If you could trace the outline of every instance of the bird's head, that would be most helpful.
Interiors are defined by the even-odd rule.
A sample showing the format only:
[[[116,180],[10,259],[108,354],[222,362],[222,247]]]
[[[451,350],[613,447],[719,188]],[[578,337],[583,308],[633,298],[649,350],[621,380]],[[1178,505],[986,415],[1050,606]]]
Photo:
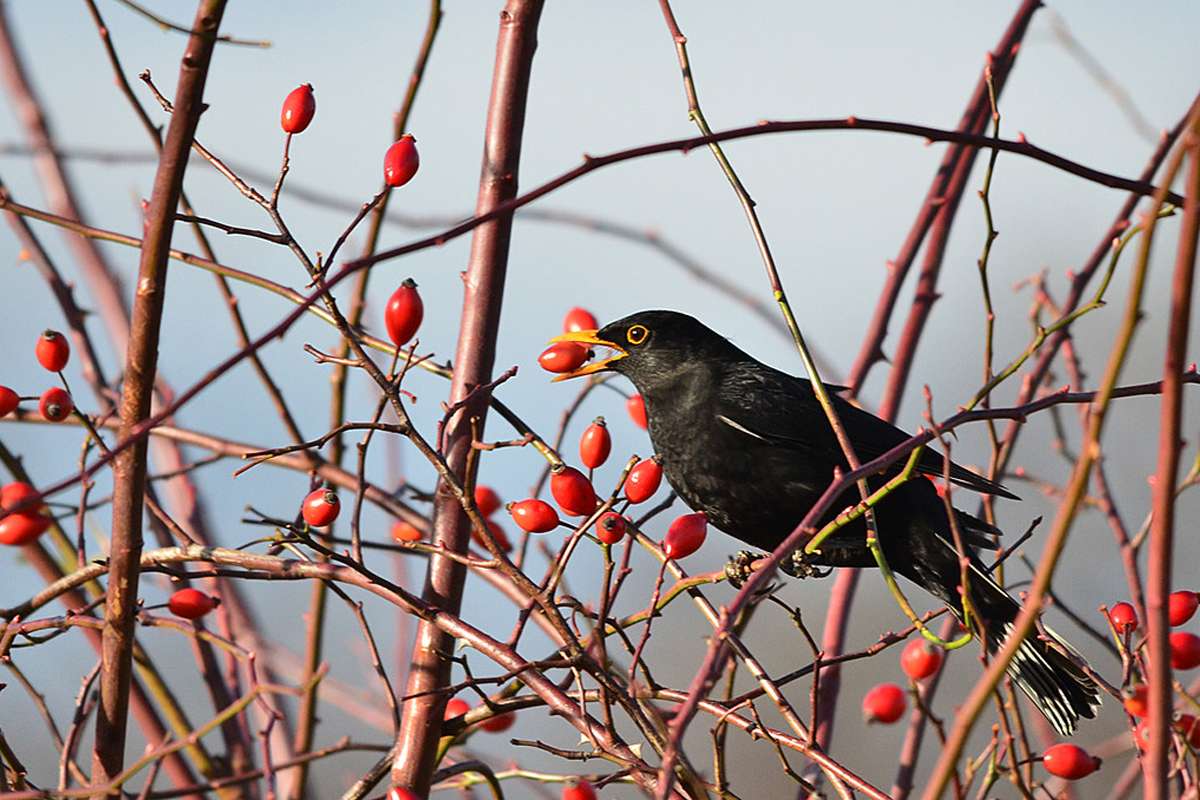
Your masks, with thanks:
[[[707,362],[712,358],[741,353],[724,338],[691,316],[677,312],[664,310],[650,310],[635,313],[608,324],[597,330],[584,330],[566,333],[554,338],[551,342],[572,342],[591,347],[609,348],[613,354],[587,363],[575,370],[557,376],[552,380],[559,381],[603,371],[614,371],[625,375],[642,391],[652,388],[655,383],[695,364]]]

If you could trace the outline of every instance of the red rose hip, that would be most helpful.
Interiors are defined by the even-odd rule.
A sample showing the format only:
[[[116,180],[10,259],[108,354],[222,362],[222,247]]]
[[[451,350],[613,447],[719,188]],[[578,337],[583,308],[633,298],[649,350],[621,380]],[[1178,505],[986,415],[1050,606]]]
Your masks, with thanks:
[[[69,360],[70,354],[70,347],[66,338],[62,333],[48,329],[42,333],[37,342],[35,349],[36,358],[42,367],[51,372],[59,372],[65,367]]]
[[[643,398],[640,394],[636,394],[627,399],[626,404],[626,408],[629,415],[636,425],[644,430],[648,430],[648,420],[646,406]]]
[[[570,516],[585,516],[591,514],[595,509],[597,501],[591,482],[577,469],[567,466],[554,470],[550,479],[551,494],[563,512]]]
[[[386,800],[420,800],[419,796],[415,793],[408,789],[403,787],[392,787],[386,796]]]
[[[604,464],[611,452],[611,437],[608,431],[603,417],[598,417],[585,430],[581,438],[579,448],[581,462],[590,469],[595,469]]]
[[[1200,637],[1190,632],[1177,632],[1170,633],[1169,641],[1172,667],[1177,670],[1189,670],[1200,666]]]
[[[599,326],[596,317],[589,311],[581,307],[574,307],[568,311],[563,322],[563,333],[571,333],[586,330],[596,330]]]
[[[306,83],[293,90],[286,97],[281,110],[281,127],[286,133],[295,134],[303,132],[310,124],[315,114],[316,105],[312,85]]]
[[[1138,750],[1145,751],[1149,750],[1151,736],[1149,728],[1148,721],[1141,721],[1135,728],[1133,733],[1134,743]]]
[[[302,507],[302,518],[310,525],[314,527],[323,527],[332,523],[337,517],[340,511],[340,502],[337,493],[327,488],[318,488],[309,493],[304,500]]]
[[[52,387],[42,394],[39,401],[39,412],[44,419],[50,422],[60,422],[66,419],[74,409],[73,402],[70,396],[64,389],[57,387]]]
[[[896,684],[890,683],[882,683],[872,688],[864,697],[862,705],[864,717],[868,722],[877,722],[888,724],[896,722],[904,713],[906,706],[906,696],[904,690]]]
[[[1131,633],[1137,629],[1138,625],[1138,621],[1136,613],[1132,605],[1127,602],[1119,602],[1110,608],[1109,613],[1109,617],[1112,624],[1118,633],[1123,634]]]
[[[14,411],[19,406],[20,400],[20,396],[10,388],[6,386],[0,385],[0,417],[4,417]]]
[[[643,502],[651,497],[658,489],[662,478],[662,467],[656,456],[641,461],[631,469],[624,486],[627,499],[634,504]]]
[[[1043,765],[1047,772],[1055,776],[1070,780],[1078,780],[1096,771],[1101,766],[1101,761],[1076,745],[1068,743],[1059,743],[1048,748],[1043,755]]]
[[[561,800],[597,800],[597,795],[595,790],[590,783],[584,780],[579,780],[565,786],[561,795]]]
[[[404,543],[410,543],[420,541],[422,537],[421,531],[410,523],[400,520],[393,523],[391,530],[391,535],[394,541]]]
[[[1122,695],[1124,709],[1132,716],[1141,718],[1148,716],[1148,687],[1144,685],[1134,685],[1123,690]]]
[[[384,322],[390,339],[397,348],[401,347],[414,337],[423,320],[423,302],[417,290],[417,283],[408,277],[390,297],[385,310]]]
[[[511,728],[515,721],[515,714],[510,712],[497,715],[489,718],[480,724],[481,729],[487,732],[494,733],[501,733]]]
[[[178,590],[171,595],[168,602],[168,609],[175,615],[187,619],[194,620],[203,617],[215,608],[220,603],[217,599],[191,587]]]
[[[901,668],[911,679],[920,680],[931,676],[937,672],[941,665],[944,657],[943,651],[922,638],[917,638],[907,644],[901,655]]]
[[[39,494],[33,486],[23,482],[11,482],[0,489],[0,507],[5,513],[0,519],[0,544],[15,546],[25,545],[35,540],[48,529],[53,520],[43,513],[45,506],[39,502]]]
[[[620,542],[625,536],[627,529],[627,523],[624,517],[614,511],[609,511],[601,515],[596,525],[596,536],[601,542],[610,545]]]
[[[1176,712],[1172,726],[1190,745],[1194,749],[1200,749],[1200,721],[1193,714],[1182,713]]]
[[[474,490],[474,499],[481,515],[485,517],[489,517],[502,506],[501,498],[492,488],[485,485],[477,485]]]
[[[466,714],[470,709],[470,705],[465,701],[457,697],[449,700],[445,708],[444,716],[444,720],[449,720]]]
[[[1169,596],[1168,611],[1169,624],[1173,627],[1183,625],[1191,619],[1200,604],[1200,594],[1194,591],[1183,590],[1174,592]]]
[[[559,523],[558,515],[550,505],[543,501],[535,498],[530,498],[509,505],[508,509],[510,514],[519,527],[530,533],[546,533],[552,531]]]
[[[565,373],[570,372],[578,368],[587,360],[589,353],[588,349],[582,345],[571,342],[560,342],[552,345],[544,350],[538,357],[538,363],[546,371],[556,373]]]
[[[679,516],[671,524],[661,546],[668,558],[675,559],[683,558],[697,551],[704,543],[707,531],[707,516],[703,513],[693,513]]]
[[[386,185],[393,188],[401,186],[410,181],[417,172],[419,167],[419,156],[416,146],[416,139],[410,134],[406,134],[388,148],[385,154],[384,165],[384,176]]]

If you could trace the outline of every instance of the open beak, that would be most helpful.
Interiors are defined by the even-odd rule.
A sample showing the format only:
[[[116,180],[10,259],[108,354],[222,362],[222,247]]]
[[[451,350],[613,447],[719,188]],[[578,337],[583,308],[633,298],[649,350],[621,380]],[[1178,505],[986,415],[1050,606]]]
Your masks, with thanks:
[[[598,331],[593,329],[565,333],[551,339],[550,343],[570,342],[590,347],[599,346],[612,349],[616,352],[607,358],[585,364],[576,370],[561,374],[553,378],[551,382],[557,382],[611,369],[612,364],[619,360],[628,356],[628,352],[621,346],[612,342],[604,340],[598,337]]]

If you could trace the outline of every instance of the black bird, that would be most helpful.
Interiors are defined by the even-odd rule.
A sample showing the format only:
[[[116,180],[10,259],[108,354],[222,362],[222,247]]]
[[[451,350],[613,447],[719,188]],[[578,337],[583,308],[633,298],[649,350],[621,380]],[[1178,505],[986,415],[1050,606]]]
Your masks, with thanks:
[[[597,329],[564,334],[554,340],[611,348],[614,354],[556,378],[560,380],[601,371],[615,371],[629,378],[645,400],[651,440],[671,486],[693,510],[704,512],[715,527],[758,549],[772,550],[787,537],[828,486],[836,468],[848,469],[844,455],[809,382],[764,365],[694,318],[674,311],[653,310],[636,313]],[[930,480],[909,480],[879,503],[875,509],[879,541],[892,569],[947,604],[961,618],[960,567],[945,507]],[[1062,736],[1073,733],[1080,717],[1093,718],[1101,700],[1097,685],[1066,655],[1039,638],[1029,638],[1020,645],[1008,673]],[[955,510],[960,531],[972,551],[971,601],[982,622],[984,644],[991,653],[1002,647],[1021,606],[991,579],[973,549],[994,549],[994,527],[966,512]],[[833,403],[862,464],[910,438],[904,431],[834,395]],[[820,546],[820,554],[798,555],[789,572],[811,573],[813,567],[876,567],[865,542],[866,526],[861,519],[842,528]],[[1018,499],[999,484],[952,463],[951,481],[974,491]],[[944,456],[925,447],[916,468],[923,474],[941,476]],[[853,489],[832,505],[823,523],[861,498]],[[868,481],[876,487],[900,470],[899,466]],[[1068,644],[1046,629],[1058,648],[1079,656]]]

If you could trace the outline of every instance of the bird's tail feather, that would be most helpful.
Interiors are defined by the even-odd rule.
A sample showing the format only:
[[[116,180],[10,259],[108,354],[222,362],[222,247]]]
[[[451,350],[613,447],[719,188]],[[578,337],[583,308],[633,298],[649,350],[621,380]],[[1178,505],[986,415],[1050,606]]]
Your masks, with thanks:
[[[1093,680],[1077,666],[1067,654],[1079,655],[1064,639],[1043,625],[1041,630],[1053,640],[1053,644],[1036,637],[1027,637],[1019,646],[1007,670],[1010,677],[1060,735],[1069,736],[1074,733],[1080,718],[1094,718],[1101,703],[1100,690]],[[1018,603],[982,570],[973,569],[971,585],[973,599],[984,617],[986,648],[993,655],[1004,646],[1014,631],[1013,622],[1020,611]]]

